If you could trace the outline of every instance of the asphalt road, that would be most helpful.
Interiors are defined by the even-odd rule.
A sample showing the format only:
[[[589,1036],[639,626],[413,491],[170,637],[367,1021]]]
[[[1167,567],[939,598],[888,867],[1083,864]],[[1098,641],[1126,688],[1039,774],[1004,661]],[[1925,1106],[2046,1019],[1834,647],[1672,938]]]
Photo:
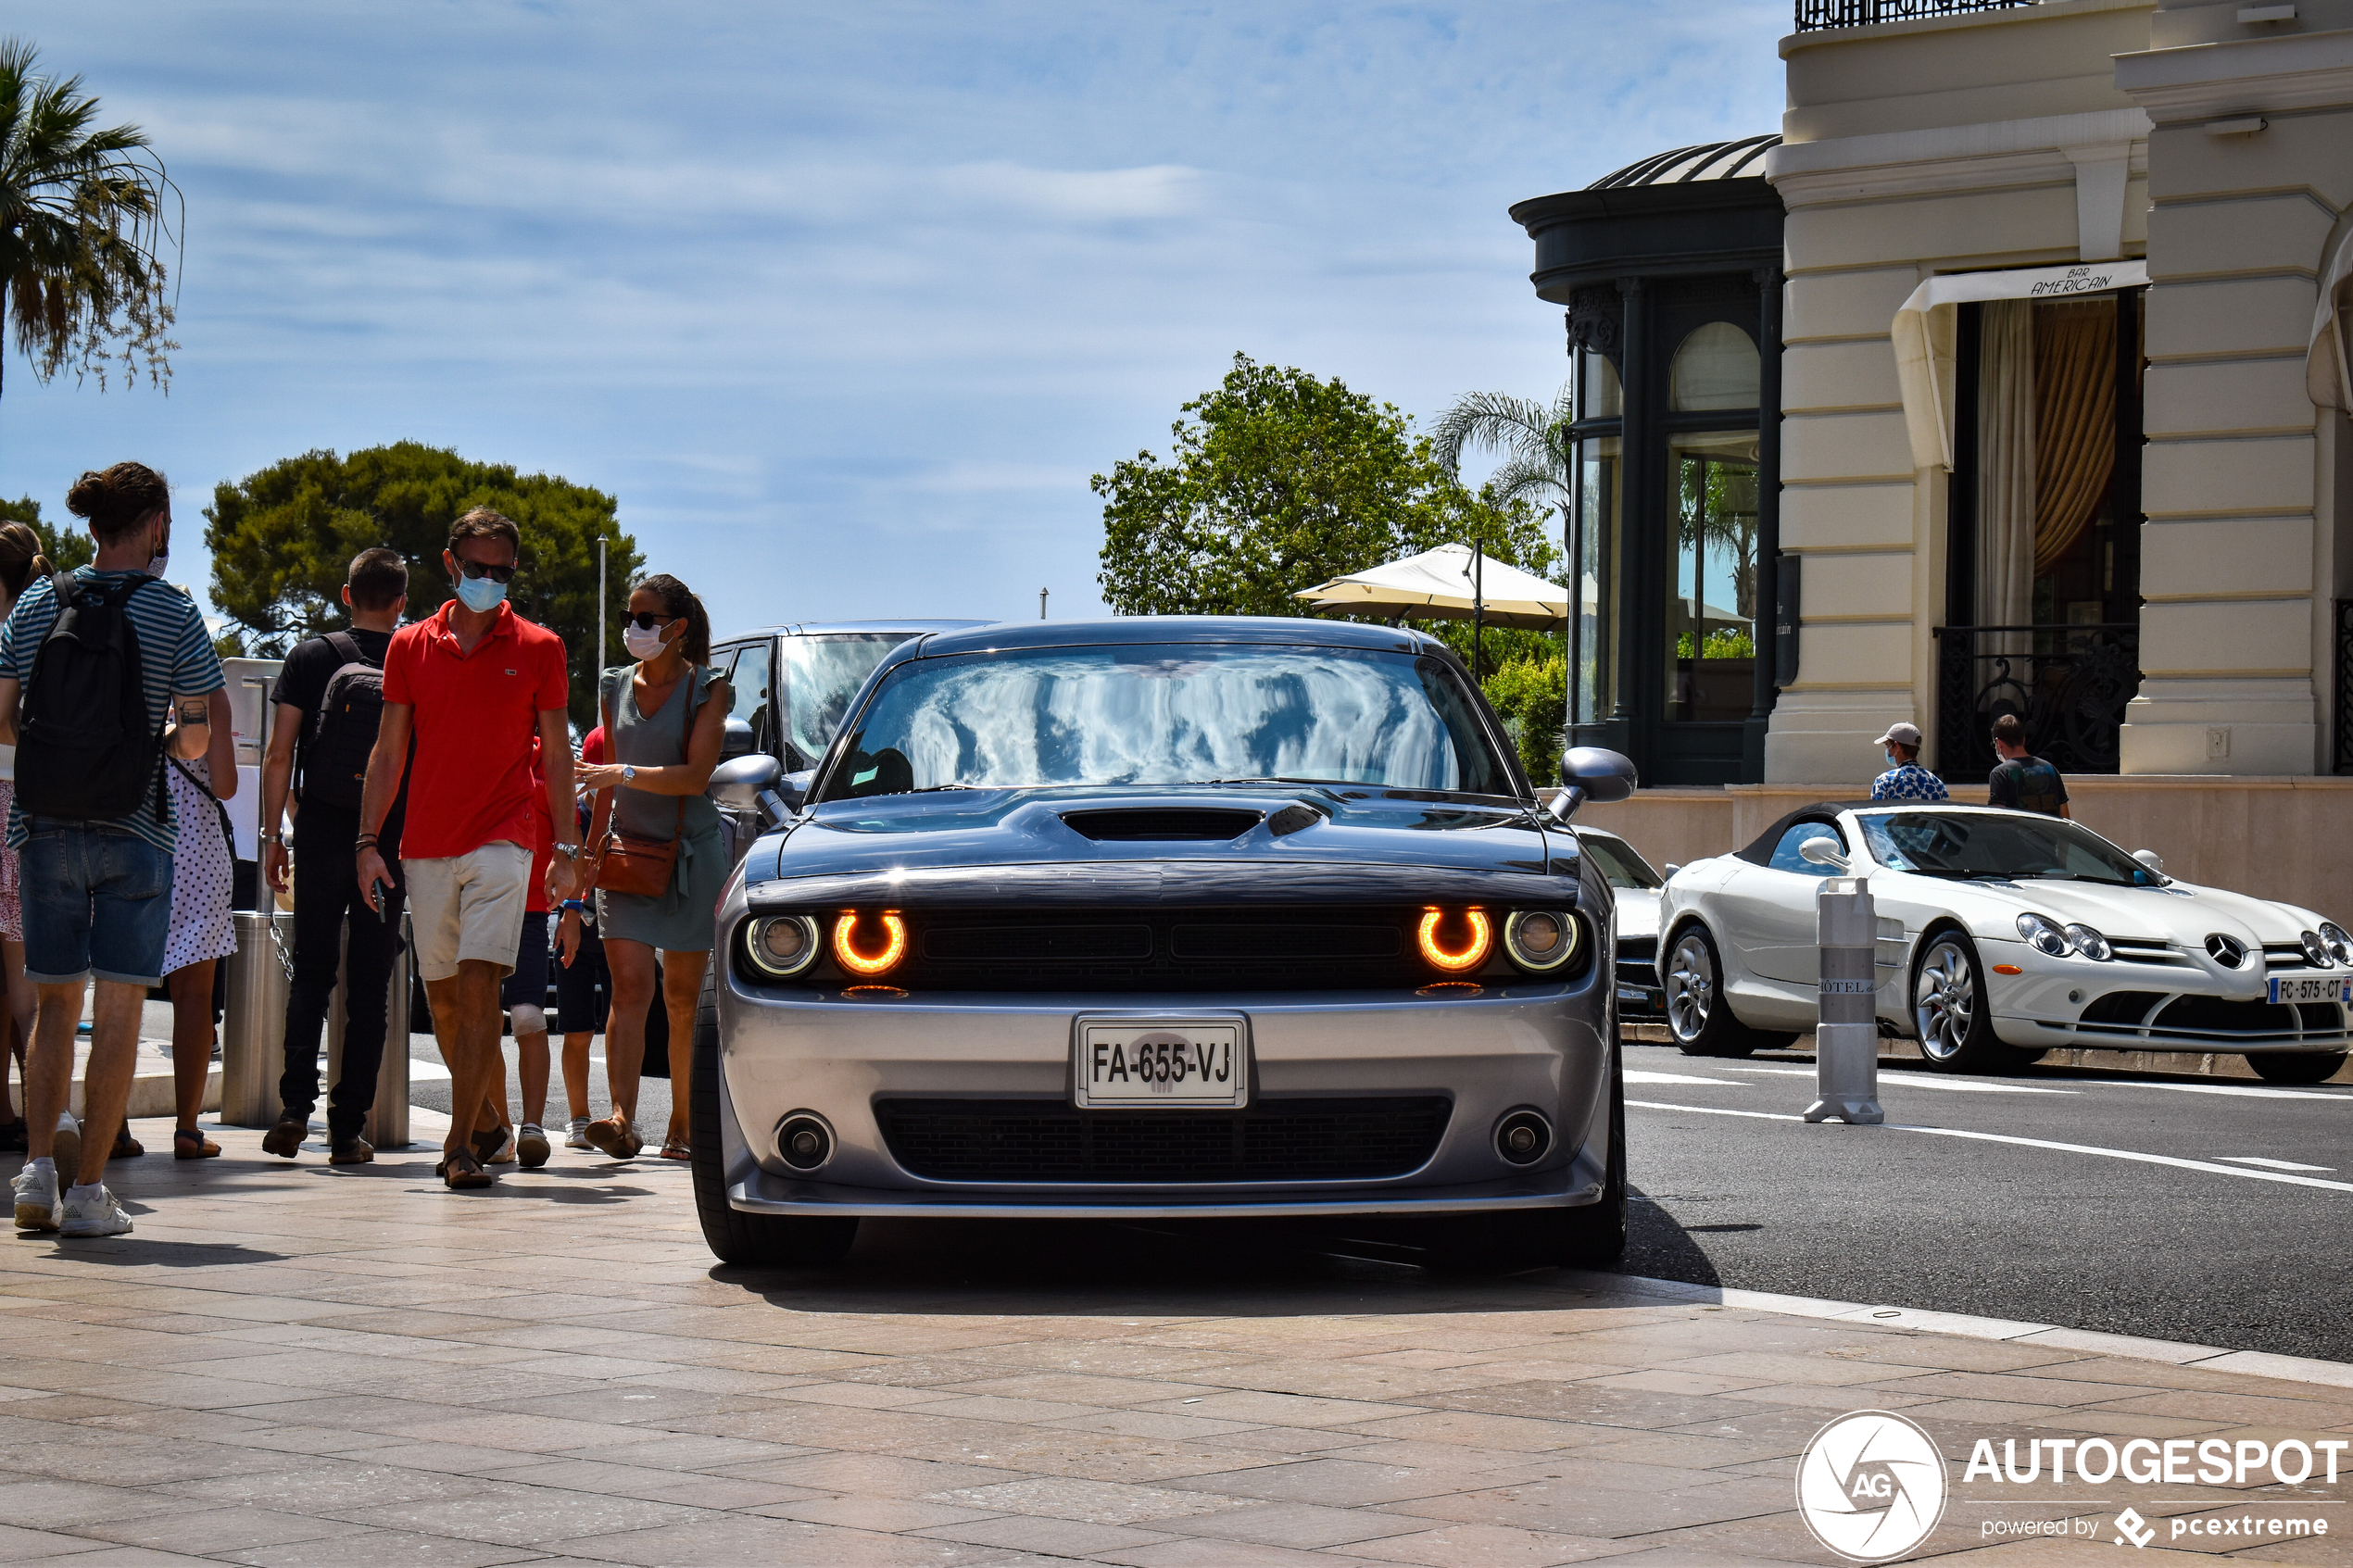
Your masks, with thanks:
[[[2347,1361],[2353,1355],[2353,1087],[2296,1088],[2151,1074],[2036,1068],[2012,1077],[1964,1079],[1882,1062],[1880,1095],[1889,1125],[1871,1129],[1798,1120],[1814,1097],[1812,1060],[1789,1054],[1734,1062],[1685,1057],[1671,1047],[1629,1043],[1626,1054],[1632,1239],[1623,1272],[1727,1286],[1991,1316]],[[2130,1154],[2192,1161],[2194,1168],[2126,1158]]]

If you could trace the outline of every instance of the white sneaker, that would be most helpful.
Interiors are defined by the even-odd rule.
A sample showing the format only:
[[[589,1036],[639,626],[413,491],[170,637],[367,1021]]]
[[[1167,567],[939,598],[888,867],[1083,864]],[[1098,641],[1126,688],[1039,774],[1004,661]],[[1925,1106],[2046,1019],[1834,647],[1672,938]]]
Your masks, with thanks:
[[[61,1219],[59,1194],[55,1170],[41,1170],[29,1160],[13,1182],[16,1226],[23,1231],[56,1231]]]
[[[94,1237],[129,1234],[133,1228],[132,1220],[103,1183],[92,1186],[69,1188],[61,1211],[60,1235],[69,1237]]]
[[[57,1171],[78,1178],[80,1164],[82,1135],[80,1125],[69,1112],[60,1111],[53,1141],[53,1161]]]
[[[502,1146],[484,1162],[488,1164],[511,1163],[516,1162],[518,1155],[516,1135],[512,1129],[509,1129]]]
[[[564,1142],[565,1148],[594,1151],[594,1147],[585,1135],[591,1120],[585,1116],[570,1119]]]

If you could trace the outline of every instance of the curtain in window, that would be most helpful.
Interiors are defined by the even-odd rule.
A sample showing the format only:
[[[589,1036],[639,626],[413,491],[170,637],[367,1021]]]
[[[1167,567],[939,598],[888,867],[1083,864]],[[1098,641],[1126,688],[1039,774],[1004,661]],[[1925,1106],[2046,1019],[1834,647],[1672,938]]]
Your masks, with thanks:
[[[2036,558],[2037,491],[2035,339],[2033,304],[2024,299],[1989,300],[1982,306],[1978,420],[1979,509],[1976,601],[1980,625],[2026,625],[2032,620],[2032,581]]]
[[[2046,304],[2033,309],[2033,393],[2035,426],[2033,572],[2048,573],[2094,520],[2106,495],[2115,456],[2116,306],[2111,298]]]

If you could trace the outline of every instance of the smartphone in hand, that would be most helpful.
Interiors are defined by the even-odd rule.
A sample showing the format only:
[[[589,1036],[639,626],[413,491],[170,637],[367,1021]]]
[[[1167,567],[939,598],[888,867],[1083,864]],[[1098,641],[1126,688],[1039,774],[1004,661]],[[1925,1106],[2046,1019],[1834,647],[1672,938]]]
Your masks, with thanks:
[[[390,884],[381,877],[372,879],[368,897],[371,906],[383,921],[389,924],[390,918],[389,904]]]

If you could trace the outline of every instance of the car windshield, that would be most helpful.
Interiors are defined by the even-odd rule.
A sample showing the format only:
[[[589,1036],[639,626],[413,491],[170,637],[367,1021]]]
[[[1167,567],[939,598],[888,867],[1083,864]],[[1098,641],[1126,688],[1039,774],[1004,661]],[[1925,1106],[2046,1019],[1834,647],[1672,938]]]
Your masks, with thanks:
[[[1649,889],[1663,886],[1663,881],[1642,859],[1622,841],[1595,834],[1579,834],[1580,844],[1593,858],[1610,885],[1622,888]]]
[[[824,799],[947,788],[1284,782],[1318,782],[1481,795],[1516,795],[1514,776],[1489,741],[1466,683],[1443,659],[1373,650],[1271,645],[1170,643],[1027,649],[908,660],[885,675],[824,789]]]
[[[2073,880],[2120,886],[2159,886],[2165,879],[2104,839],[2070,821],[2045,816],[1915,811],[1859,816],[1864,836],[1873,859],[1888,868],[1954,878]]]
[[[888,633],[878,634],[787,636],[781,638],[790,743],[801,756],[813,760],[822,757],[841,725],[849,703],[875,668],[894,648],[909,639],[907,634]]]

